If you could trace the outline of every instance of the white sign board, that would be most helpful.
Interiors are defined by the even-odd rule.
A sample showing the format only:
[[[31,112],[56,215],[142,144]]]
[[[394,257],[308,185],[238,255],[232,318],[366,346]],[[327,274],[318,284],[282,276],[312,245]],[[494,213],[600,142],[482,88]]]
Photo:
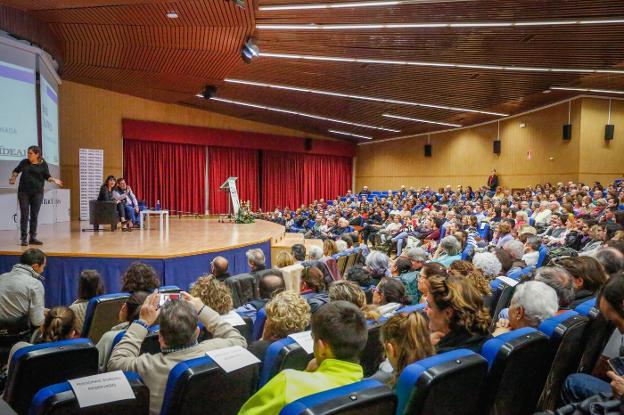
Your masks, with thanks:
[[[260,360],[248,350],[240,346],[233,346],[225,348],[209,351],[205,354],[209,357],[223,369],[227,373],[237,370],[241,368],[255,364],[260,362]]]
[[[237,190],[236,183],[235,179],[230,178],[228,181],[229,181],[229,186],[232,203],[233,211],[235,217],[237,215],[240,208],[240,204],[238,195]]]
[[[53,189],[44,191],[44,197],[38,217],[38,225],[51,224],[70,221],[70,189]],[[0,230],[14,230],[19,229],[20,223],[20,213],[17,198],[17,193],[14,191],[0,191]]]
[[[232,311],[227,314],[223,315],[220,316],[220,320],[224,322],[228,323],[232,326],[243,326],[247,324],[245,322],[239,314],[234,311]]]
[[[80,220],[89,220],[89,201],[97,198],[99,194],[99,190],[103,182],[103,166],[104,154],[102,149],[81,149],[79,151],[80,188]]]
[[[311,335],[311,331],[305,331],[303,332],[295,333],[288,336],[290,338],[302,347],[307,354],[312,354],[313,352],[314,343],[313,339]]]
[[[71,386],[77,399],[80,408],[86,407],[135,398],[134,393],[126,377],[122,371],[114,371],[76,379],[68,380]]]

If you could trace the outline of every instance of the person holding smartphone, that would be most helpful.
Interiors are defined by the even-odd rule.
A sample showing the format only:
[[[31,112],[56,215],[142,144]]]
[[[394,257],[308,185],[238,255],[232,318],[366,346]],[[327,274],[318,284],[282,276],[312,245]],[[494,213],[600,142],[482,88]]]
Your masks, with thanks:
[[[39,211],[44,198],[44,185],[46,180],[59,186],[63,186],[63,182],[60,180],[51,176],[48,166],[41,154],[41,148],[38,146],[29,146],[27,154],[27,158],[22,160],[14,170],[9,180],[9,185],[15,185],[17,177],[21,174],[18,190],[18,198],[20,209],[20,219],[21,241],[21,246],[36,245],[41,245],[44,243],[36,238],[37,234],[37,224]],[[30,238],[27,243],[28,229],[28,225],[30,221]]]

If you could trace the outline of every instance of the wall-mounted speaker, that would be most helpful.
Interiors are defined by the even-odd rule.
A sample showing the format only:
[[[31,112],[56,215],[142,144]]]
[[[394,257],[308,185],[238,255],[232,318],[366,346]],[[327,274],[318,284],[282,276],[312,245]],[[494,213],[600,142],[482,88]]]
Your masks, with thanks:
[[[613,140],[614,136],[614,125],[612,124],[607,124],[605,127],[605,140]]]
[[[430,144],[425,144],[424,147],[424,156],[427,157],[431,157],[432,155],[432,145]]]
[[[501,152],[501,141],[499,140],[494,140],[493,143],[493,152],[496,154],[500,154]]]
[[[304,147],[305,151],[311,151],[312,149],[313,143],[313,139],[309,138],[305,138],[304,141]]]
[[[563,127],[563,139],[566,140],[571,140],[572,136],[572,125],[570,124],[564,124]]]

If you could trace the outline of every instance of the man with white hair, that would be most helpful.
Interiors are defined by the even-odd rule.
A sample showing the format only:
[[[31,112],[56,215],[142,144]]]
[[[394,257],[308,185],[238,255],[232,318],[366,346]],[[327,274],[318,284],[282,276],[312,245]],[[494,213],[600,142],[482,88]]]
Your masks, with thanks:
[[[513,259],[512,265],[506,274],[508,275],[514,271],[526,267],[527,265],[522,259],[524,252],[524,245],[521,241],[517,240],[511,240],[503,245],[503,250],[509,253]]]
[[[574,288],[574,280],[567,270],[559,266],[545,266],[537,269],[534,279],[545,283],[554,289],[559,300],[559,307],[561,311],[567,309],[574,298],[575,293]]]
[[[552,212],[549,208],[549,202],[545,201],[540,202],[538,210],[532,216],[535,222],[535,226],[539,228],[545,228],[549,225],[551,218]]]
[[[488,252],[483,252],[481,253],[476,253],[473,258],[473,265],[477,268],[482,271],[485,276],[489,279],[493,279],[499,276],[501,272],[502,268],[502,264],[494,253]]]
[[[321,247],[314,245],[307,249],[308,253],[308,256],[309,260],[320,260],[323,256],[323,251]]]

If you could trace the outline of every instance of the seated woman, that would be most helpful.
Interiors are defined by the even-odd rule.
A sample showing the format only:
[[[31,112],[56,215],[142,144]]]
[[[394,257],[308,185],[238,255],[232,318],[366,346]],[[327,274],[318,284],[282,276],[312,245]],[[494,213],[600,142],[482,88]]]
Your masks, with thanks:
[[[482,297],[489,297],[492,293],[490,283],[481,271],[471,263],[467,261],[454,261],[450,267],[450,271],[451,275],[464,277],[475,287]]]
[[[286,251],[283,251],[278,254],[276,261],[276,267],[279,268],[283,268],[294,264],[295,262],[294,258],[290,253]]]
[[[291,291],[285,291],[277,294],[265,305],[266,319],[261,339],[249,344],[248,350],[261,360],[263,360],[266,352],[271,343],[284,338],[291,334],[303,331],[307,328],[310,323],[311,314],[310,307],[305,299],[298,294]]]
[[[338,253],[338,250],[335,241],[331,239],[325,239],[323,243],[323,258],[329,258]]]
[[[81,334],[88,302],[92,298],[104,294],[104,284],[98,271],[94,270],[83,270],[79,275],[78,298],[68,307],[74,312],[76,319],[75,330]]]
[[[324,275],[320,269],[316,267],[307,267],[302,270],[300,285],[300,295],[307,301],[311,308],[311,312],[314,313],[323,305],[329,302]]]
[[[405,285],[398,278],[387,278],[382,280],[373,293],[373,300],[372,302],[380,316],[386,316],[391,314],[402,306],[411,304],[411,298],[406,295]]]
[[[445,237],[441,240],[432,260],[432,262],[436,262],[441,264],[447,267],[451,265],[451,263],[457,260],[461,260],[461,255],[462,247],[460,243],[455,236],[450,235]]]
[[[476,268],[480,270],[488,280],[494,279],[500,275],[502,270],[502,265],[496,254],[489,252],[481,252],[474,255],[472,262]]]
[[[127,329],[130,324],[131,323],[139,318],[140,309],[145,300],[150,293],[146,291],[137,291],[132,293],[125,303],[122,306],[118,315],[118,319],[120,323],[111,328],[111,330],[103,334],[96,346],[99,353],[99,367],[101,372],[106,371],[106,367],[110,356],[113,340],[120,331]]]
[[[560,257],[555,259],[552,263],[564,268],[570,273],[573,278],[575,292],[573,301],[570,303],[569,308],[573,309],[582,303],[594,297],[595,294],[606,281],[608,277],[603,267],[595,258],[587,256],[581,256],[577,257]]]
[[[234,310],[233,304],[233,300],[230,289],[226,285],[211,274],[200,276],[191,288],[190,294],[194,297],[200,298],[204,304],[211,308],[220,315],[225,315]]]
[[[116,199],[113,193],[116,185],[116,180],[114,176],[110,175],[106,179],[103,185],[101,186],[97,200],[100,201],[111,202],[115,202],[115,207],[122,225],[122,231],[132,231],[131,224],[127,225],[127,221],[125,215],[125,209],[123,204],[120,200]]]
[[[378,284],[380,280],[386,277],[392,277],[391,273],[389,261],[389,257],[385,254],[379,251],[373,251],[366,257],[365,264],[366,262],[366,267],[370,273],[371,277],[374,281],[374,285]]]
[[[59,306],[49,310],[45,316],[43,325],[39,329],[39,334],[34,344],[46,343],[71,339],[79,337],[79,333],[75,329],[76,318],[74,312],[67,307]],[[13,354],[18,350],[33,345],[32,343],[22,341],[15,344],[11,349],[9,355],[8,362],[11,362]],[[10,370],[10,365],[7,370]]]
[[[134,262],[126,269],[121,278],[121,291],[125,292],[146,291],[151,292],[160,287],[160,281],[154,268],[150,265],[140,262]]]
[[[391,317],[381,328],[380,333],[380,337],[385,351],[386,359],[380,366],[379,370],[371,377],[382,382],[392,388],[395,386],[399,376],[403,370],[408,365],[435,354],[435,350],[430,339],[430,335],[426,319],[419,313],[414,312],[409,314],[401,313]]]
[[[509,311],[509,320],[499,319],[496,324],[497,327],[492,336],[497,336],[506,332],[520,328],[527,327],[537,328],[545,319],[552,317],[557,313],[559,306],[557,295],[554,289],[542,282],[538,281],[529,281],[517,285],[510,304]]]
[[[367,303],[366,295],[363,289],[355,282],[346,280],[341,280],[331,283],[328,292],[329,301],[347,301],[355,305],[362,310],[366,307]]]
[[[428,301],[426,311],[429,318],[429,328],[431,332],[432,343],[436,348],[437,354],[461,348],[467,348],[479,354],[482,344],[490,338],[489,330],[490,320],[490,315],[480,295],[470,282],[463,278],[452,276],[446,277],[432,276],[427,279],[429,287]]]
[[[423,265],[421,269],[420,274],[418,281],[418,290],[421,294],[420,303],[426,303],[427,299],[430,289],[428,281],[428,277],[436,275],[442,277],[448,276],[446,268],[442,265],[438,263],[430,262]]]

